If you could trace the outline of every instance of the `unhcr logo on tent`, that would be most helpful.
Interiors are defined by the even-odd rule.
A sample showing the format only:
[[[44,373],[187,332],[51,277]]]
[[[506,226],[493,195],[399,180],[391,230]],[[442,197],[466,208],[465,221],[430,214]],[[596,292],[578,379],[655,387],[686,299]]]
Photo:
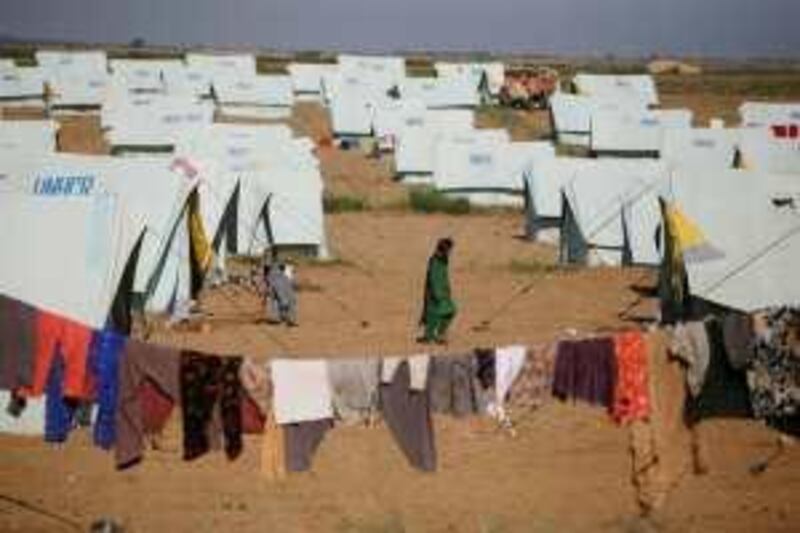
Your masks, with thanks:
[[[34,183],[34,194],[40,196],[88,196],[91,192],[94,186],[95,177],[91,176],[48,176],[37,178]]]

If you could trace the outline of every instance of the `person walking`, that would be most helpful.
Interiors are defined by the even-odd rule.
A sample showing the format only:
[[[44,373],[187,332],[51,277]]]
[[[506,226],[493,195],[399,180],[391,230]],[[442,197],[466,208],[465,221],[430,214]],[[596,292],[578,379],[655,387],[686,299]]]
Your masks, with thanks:
[[[424,336],[417,340],[424,343],[434,342],[445,345],[447,331],[457,312],[455,303],[452,298],[449,274],[449,258],[454,245],[453,239],[445,238],[438,241],[435,249],[428,262],[422,315],[420,319],[420,325],[424,327]]]

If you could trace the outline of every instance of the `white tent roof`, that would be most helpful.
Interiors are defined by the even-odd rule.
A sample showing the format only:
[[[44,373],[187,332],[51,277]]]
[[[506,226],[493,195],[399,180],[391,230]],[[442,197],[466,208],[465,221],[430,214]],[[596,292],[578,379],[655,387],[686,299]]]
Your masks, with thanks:
[[[103,73],[107,72],[107,57],[105,51],[98,50],[88,51],[39,50],[34,54],[38,65],[45,70],[48,74],[58,72],[71,71],[84,73],[88,72],[97,73]]]
[[[16,64],[14,60],[12,59],[4,58],[0,58],[0,71],[9,70],[13,70],[16,68]]]
[[[740,163],[743,168],[760,172],[784,174],[794,174],[800,177],[800,139],[782,138],[776,138],[771,130],[764,128],[746,128],[739,130],[739,141],[738,146],[741,159]]]
[[[183,68],[183,62],[179,60],[112,59],[109,63],[112,83],[129,91],[163,91],[165,87],[163,79],[164,72],[177,70]]]
[[[375,86],[379,90],[386,90],[400,82],[405,76],[405,61],[403,57],[350,55],[345,55],[338,56],[339,71],[348,75],[355,76],[364,83]]]
[[[40,69],[36,67],[12,67],[8,68],[0,68],[0,100],[15,99],[36,98],[40,99],[44,97],[45,90],[44,76]]]
[[[288,67],[293,89],[295,93],[309,93],[316,94],[321,93],[322,89],[323,77],[327,74],[333,75],[337,72],[339,68],[337,64],[291,63]]]
[[[481,101],[476,87],[467,76],[459,77],[454,77],[440,78],[405,78],[400,85],[400,92],[403,98],[422,101],[430,109],[442,108],[469,108],[476,107]]]
[[[502,139],[501,135],[479,135],[475,136],[455,136],[444,139],[438,143],[436,150],[436,163],[434,175],[434,183],[437,189],[444,190],[476,191],[487,190],[515,192],[522,191],[524,183],[523,178],[525,172],[538,158],[555,158],[555,151],[552,144],[545,142],[534,142],[512,143]]]
[[[252,76],[235,78],[231,77],[215,78],[213,82],[214,92],[217,100],[220,104],[229,105],[276,106],[291,106],[293,102],[293,95],[290,76]]]
[[[560,143],[565,144],[589,145],[593,114],[603,112],[618,112],[627,111],[633,113],[640,113],[646,108],[639,100],[627,100],[617,101],[601,98],[557,92],[550,97],[550,106],[555,129]]]
[[[658,105],[659,101],[656,85],[652,75],[604,75],[579,73],[572,79],[579,94],[620,102],[636,100],[645,106],[651,106]]]
[[[684,167],[694,169],[715,169],[719,170],[732,168],[735,160],[737,143],[737,130],[731,130],[711,128],[676,128],[664,130],[660,152],[660,158],[671,168]]]
[[[200,97],[210,95],[211,91],[211,78],[210,74],[198,68],[183,66],[180,68],[169,68],[162,71],[162,76],[166,93],[170,95]]]
[[[81,52],[46,51],[37,51],[36,58],[38,63],[43,72],[51,93],[51,102],[57,106],[98,106],[102,103],[109,84],[109,77],[107,71],[106,53],[101,51]]]
[[[7,252],[0,264],[0,292],[25,302],[40,309],[59,314],[94,328],[102,328],[106,322],[123,273],[132,251],[143,230],[143,224],[125,212],[121,202],[111,195],[68,196],[60,195],[36,195],[24,192],[1,192],[0,197],[0,211],[8,228],[24,228],[24,231],[0,231],[0,247]]]
[[[360,85],[354,83],[347,88],[335,88],[334,96],[330,103],[329,108],[333,133],[339,135],[355,135],[366,136],[372,134],[372,124],[373,110],[375,99]],[[345,85],[351,82],[344,81]]]
[[[43,153],[56,152],[56,137],[59,126],[57,122],[49,120],[26,120],[22,121],[0,120],[0,155],[11,151],[27,153]]]
[[[325,246],[322,205],[323,184],[316,159],[311,152],[314,144],[305,139],[293,139],[287,126],[263,126],[214,124],[186,143],[187,152],[197,151],[207,157],[216,159],[218,170],[238,177],[240,186],[237,237],[237,252],[254,256],[262,253],[267,244],[262,211],[269,195],[272,231],[276,245],[298,245]]]
[[[682,212],[699,228],[710,245],[722,252],[721,257],[700,262],[686,262],[690,290],[692,294],[722,305],[748,312],[770,306],[800,304],[800,286],[796,281],[797,266],[800,262],[800,214],[798,210],[800,188],[796,176],[763,174],[737,170],[696,173],[688,171],[675,172],[671,181],[671,198]],[[777,207],[772,200],[783,195],[795,198],[794,206]]]
[[[502,62],[464,63],[436,62],[434,66],[439,78],[467,78],[476,90],[484,75],[486,75],[490,93],[495,95],[499,93],[505,81],[505,67]]]
[[[65,194],[94,196],[113,195],[128,213],[144,221],[146,228],[139,255],[134,290],[149,295],[148,309],[155,311],[165,311],[175,297],[188,299],[189,293],[175,294],[181,277],[184,281],[189,262],[187,236],[177,234],[189,194],[196,188],[199,178],[172,167],[172,158],[118,158],[106,156],[91,156],[59,153],[35,158],[20,157],[6,158],[2,161],[6,173],[14,178],[5,183],[3,187],[36,195],[61,196]]]
[[[650,152],[657,153],[662,145],[662,136],[664,131],[670,129],[691,129],[692,113],[689,109],[671,109],[652,111],[645,110],[635,111],[627,110],[621,111],[597,110],[593,111],[591,121],[591,150],[598,152]]]
[[[174,145],[180,136],[188,134],[195,128],[211,124],[213,120],[214,110],[211,102],[185,97],[156,94],[138,95],[122,94],[104,103],[101,116],[101,123],[104,128],[109,128],[105,135],[112,146],[167,146]]]
[[[398,174],[429,174],[434,172],[435,146],[438,140],[444,135],[449,134],[468,133],[473,131],[474,113],[470,110],[453,109],[455,110],[427,110],[417,113],[409,113],[405,118],[399,133],[395,153],[395,169]]]
[[[210,74],[215,81],[224,77],[235,78],[248,78],[256,75],[256,61],[254,56],[249,54],[218,54],[188,53],[186,56],[186,64],[193,70],[199,70]]]
[[[754,127],[758,128],[769,127],[773,125],[800,124],[800,103],[778,103],[756,102],[744,102],[739,109],[742,127],[747,128]]]
[[[372,124],[375,136],[379,138],[388,137],[397,137],[405,126],[406,119],[424,114],[425,110],[425,105],[421,102],[416,100],[398,99],[388,99],[373,110],[373,119]]]
[[[603,248],[615,248],[621,251],[627,242],[630,246],[634,262],[641,264],[658,264],[660,257],[656,244],[656,232],[661,220],[657,197],[666,183],[667,170],[663,163],[654,160],[634,159],[596,159],[577,167],[570,180],[562,188],[583,236],[590,245]],[[619,264],[622,258],[620,251],[597,250],[597,254],[601,261],[610,264]]]

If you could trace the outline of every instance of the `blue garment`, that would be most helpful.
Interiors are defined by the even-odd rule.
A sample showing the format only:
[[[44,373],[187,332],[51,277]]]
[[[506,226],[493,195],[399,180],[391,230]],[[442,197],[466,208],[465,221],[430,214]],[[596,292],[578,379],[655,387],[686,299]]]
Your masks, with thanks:
[[[45,433],[44,438],[46,442],[57,443],[65,443],[73,424],[73,418],[75,411],[75,405],[63,397],[64,360],[58,347],[58,351],[53,359],[45,388],[46,399],[45,406]]]
[[[93,438],[96,446],[108,450],[114,445],[116,438],[115,416],[118,393],[118,373],[119,359],[125,345],[126,340],[125,336],[110,330],[94,331],[89,354],[89,371],[95,380],[96,388],[97,413],[94,428]]]

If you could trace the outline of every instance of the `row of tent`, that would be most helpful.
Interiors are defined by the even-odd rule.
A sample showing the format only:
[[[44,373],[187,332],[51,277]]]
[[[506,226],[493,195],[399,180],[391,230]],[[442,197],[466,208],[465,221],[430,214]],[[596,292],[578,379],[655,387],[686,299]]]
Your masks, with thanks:
[[[98,328],[111,318],[123,326],[129,317],[124,311],[133,305],[152,312],[185,313],[206,277],[223,274],[227,254],[257,256],[269,251],[290,250],[320,256],[328,254],[322,207],[323,185],[312,143],[292,137],[288,127],[212,124],[180,139],[174,154],[131,157],[66,154],[31,145],[0,151],[0,207],[6,227],[25,230],[0,232],[0,246],[5,252],[0,272],[0,292]],[[0,121],[0,133],[10,127],[53,129],[53,123]]]
[[[19,67],[11,59],[0,60],[0,102],[27,103],[43,102],[47,87],[51,108],[56,109],[95,108],[103,104],[108,92],[161,93],[169,95],[200,98],[214,95],[222,106],[289,107],[294,99],[332,99],[336,91],[348,91],[352,80],[371,89],[382,91],[401,86],[411,94],[447,105],[451,95],[461,92],[460,102],[473,105],[480,85],[496,97],[504,82],[504,67],[502,63],[457,63],[439,62],[434,65],[438,77],[422,79],[407,77],[405,59],[401,57],[340,55],[335,63],[290,63],[284,75],[258,75],[255,55],[248,54],[187,53],[184,58],[166,59],[109,59],[103,50],[74,51],[41,50],[35,53],[36,67]]]

